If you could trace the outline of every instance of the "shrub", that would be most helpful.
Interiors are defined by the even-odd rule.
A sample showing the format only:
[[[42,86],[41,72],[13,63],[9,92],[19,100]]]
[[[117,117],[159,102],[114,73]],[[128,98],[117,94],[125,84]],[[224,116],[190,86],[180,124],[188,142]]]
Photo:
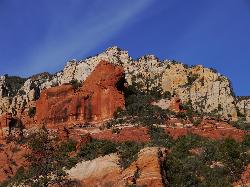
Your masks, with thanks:
[[[118,109],[114,114],[114,119],[106,124],[106,126],[111,126],[115,124],[121,123],[125,121],[129,123],[143,125],[148,126],[152,124],[163,124],[168,116],[170,112],[169,110],[164,110],[157,106],[150,104],[154,100],[152,96],[142,92],[138,91],[135,93],[131,91],[132,92],[126,92],[128,93],[125,100],[126,109],[124,110]]]
[[[17,76],[11,76],[5,75],[6,79],[6,84],[10,91],[9,96],[16,96],[21,87],[22,87],[27,79],[26,78],[22,78]]]
[[[215,141],[203,138],[196,135],[189,134],[176,140],[169,155],[167,156],[164,168],[167,172],[167,178],[169,182],[169,186],[216,186],[220,187],[229,186],[235,181],[239,180],[240,176],[250,159],[246,152],[247,148],[246,142],[248,142],[248,136],[241,144],[232,139],[226,139],[222,141]],[[191,149],[199,149],[203,150],[197,154],[190,152]],[[216,166],[210,167],[216,162],[221,164]]]
[[[240,111],[238,107],[236,108],[237,112],[237,116],[240,117],[245,118],[246,116],[242,113]]]
[[[32,186],[47,186],[50,184],[61,184],[65,182],[65,176],[67,175],[64,170],[64,168],[69,169],[74,166],[78,161],[74,158],[69,157],[69,152],[75,149],[75,143],[71,140],[68,142],[59,143],[57,138],[49,136],[46,129],[42,129],[37,132],[30,135],[26,140],[30,151],[28,155],[25,156],[29,162],[29,166],[27,169],[19,168],[16,174],[13,178],[6,182],[9,186],[17,186],[21,184]]]
[[[77,90],[80,86],[81,88],[81,84],[78,80],[74,79],[70,81],[70,83],[72,86],[74,90]]]
[[[199,75],[197,74],[192,74],[188,75],[187,79],[188,77],[188,81],[187,86],[189,86],[193,84],[197,79],[198,77],[199,79]]]
[[[248,134],[244,135],[242,144],[243,144],[244,147],[246,147],[246,149],[250,149],[250,135],[246,135]]]
[[[192,120],[193,125],[197,127],[198,126],[200,125],[202,120],[200,119],[196,119],[198,120]]]
[[[151,140],[150,145],[164,147],[169,148],[171,147],[173,143],[173,139],[167,134],[166,133],[163,129],[164,128],[153,126],[153,125],[149,127],[148,126],[150,138]]]
[[[96,158],[100,156],[102,156],[113,153],[117,152],[116,145],[116,144],[110,141],[102,140],[98,140],[94,139],[90,142],[84,145],[82,145],[78,154],[78,157],[83,159],[86,160],[91,160]]]
[[[63,142],[62,142],[59,148],[60,151],[65,153],[69,153],[75,151],[76,151],[76,147],[77,143],[75,140],[71,139],[68,140]]]
[[[143,146],[143,144],[140,144],[136,142],[123,142],[125,143],[121,143],[118,148],[118,152],[120,155],[120,163],[121,167],[126,168],[134,161],[137,160],[138,156],[138,153]]]
[[[35,107],[31,107],[30,109],[29,107],[28,114],[31,119],[32,118],[36,115],[36,108]]]
[[[162,98],[165,99],[171,99],[172,96],[170,92],[168,91],[164,92],[163,91]]]
[[[243,119],[239,119],[238,121],[232,122],[232,125],[236,128],[243,130],[250,130],[250,123],[245,122]]]

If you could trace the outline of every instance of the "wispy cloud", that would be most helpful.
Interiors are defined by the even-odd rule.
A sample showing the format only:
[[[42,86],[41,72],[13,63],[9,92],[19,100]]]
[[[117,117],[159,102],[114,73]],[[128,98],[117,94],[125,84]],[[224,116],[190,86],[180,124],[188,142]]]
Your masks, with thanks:
[[[69,20],[63,20],[57,14],[53,17],[44,40],[37,46],[33,48],[27,60],[30,64],[28,72],[39,72],[48,69],[54,69],[63,64],[68,59],[79,55],[83,56],[87,54],[92,50],[103,42],[107,41],[121,29],[139,19],[139,14],[149,6],[154,0],[138,0],[116,1],[110,0],[112,1],[96,1],[96,3],[91,5],[88,10],[81,12],[82,7],[75,7],[77,9],[70,10],[81,11],[76,13],[72,12],[71,15],[68,11],[66,17]],[[79,4],[79,5],[83,6],[85,5]]]

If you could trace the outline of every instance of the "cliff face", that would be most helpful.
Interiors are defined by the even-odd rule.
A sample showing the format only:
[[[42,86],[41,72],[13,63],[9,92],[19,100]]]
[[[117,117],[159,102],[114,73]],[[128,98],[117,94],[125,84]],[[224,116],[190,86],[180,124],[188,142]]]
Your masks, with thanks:
[[[183,64],[175,64],[171,63],[169,67],[163,74],[162,79],[162,83],[163,89],[172,93],[176,93],[184,102],[191,100],[193,108],[199,111],[209,113],[218,111],[218,113],[227,118],[229,117],[233,119],[233,120],[237,119],[237,114],[234,95],[233,97],[229,80],[225,77],[220,75],[212,70],[201,66],[197,66],[189,68],[185,68]]]
[[[243,98],[238,98],[237,101],[237,106],[239,110],[239,112],[245,116],[246,116],[246,119],[249,123],[250,121],[250,98],[248,97],[241,97]]]
[[[124,73],[123,68],[107,63],[109,62],[101,61],[92,73],[86,80],[83,85],[83,86],[77,89],[70,85],[64,85],[56,87],[43,90],[39,99],[36,106],[37,114],[37,120],[40,124],[44,122],[53,124],[60,123],[96,122],[111,118],[118,107],[123,108],[124,106],[124,98],[122,90],[118,90],[123,87]]]
[[[50,88],[58,85],[59,86],[74,80],[84,82],[93,71],[100,61],[104,60],[122,66],[125,72],[125,77],[130,85],[133,81],[142,83],[142,89],[157,87],[161,87],[164,91],[168,91],[173,94],[177,94],[183,102],[191,100],[193,107],[200,111],[207,113],[216,112],[227,118],[237,119],[236,104],[236,100],[233,95],[229,80],[227,78],[212,70],[201,66],[187,67],[186,65],[167,60],[161,61],[152,55],[148,55],[136,60],[134,60],[129,56],[127,51],[124,51],[116,47],[108,48],[105,52],[81,61],[72,60],[68,62],[63,71],[57,73],[53,75],[43,74],[27,79],[15,97],[7,97],[6,94],[7,91],[3,89],[4,85],[4,77],[1,78],[0,83],[0,114],[6,111],[12,112],[22,109],[28,110],[30,102],[35,100],[39,97],[41,90]],[[4,91],[6,95],[2,95]]]

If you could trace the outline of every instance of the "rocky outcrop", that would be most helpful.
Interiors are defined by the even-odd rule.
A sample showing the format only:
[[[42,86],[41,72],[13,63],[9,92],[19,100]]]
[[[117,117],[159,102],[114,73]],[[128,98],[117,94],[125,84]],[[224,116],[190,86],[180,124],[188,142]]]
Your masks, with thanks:
[[[241,142],[246,134],[250,134],[250,132],[244,131],[231,126],[232,125],[225,122],[220,122],[213,120],[202,120],[200,125],[196,126],[195,126],[191,123],[184,123],[179,120],[175,121],[174,119],[172,122],[168,122],[167,126],[164,131],[175,139],[186,135],[190,133],[198,135],[207,138],[215,140],[221,140],[229,138]]]
[[[42,91],[40,98],[37,102],[36,109],[38,114],[36,115],[38,123],[50,123],[54,124],[61,123],[73,123],[96,122],[111,118],[118,107],[123,108],[124,106],[124,97],[122,92],[124,81],[124,73],[123,69],[119,66],[113,65],[107,62],[101,61],[89,77],[87,78],[82,87],[76,88],[69,84],[51,88]]]
[[[179,96],[183,102],[191,101],[193,108],[201,112],[210,113],[217,113],[222,115],[223,117],[228,118],[235,120],[237,119],[237,115],[235,99],[232,92],[230,82],[227,78],[217,73],[210,69],[199,66],[188,68],[182,64],[178,64],[170,63],[168,69],[164,73],[162,77],[162,82],[163,90],[168,91]]]
[[[7,82],[8,79],[10,79],[6,76],[2,76],[0,82],[0,93],[2,93],[0,97],[0,115],[6,112],[9,112],[15,115],[17,115],[24,111],[24,110],[28,111],[28,109],[34,105],[34,101],[39,98],[40,94],[40,90],[45,82],[49,80],[50,75],[47,73],[43,73],[41,74],[35,75],[28,79],[27,80],[19,77],[15,77],[11,79],[13,79],[8,81],[13,85],[9,85]],[[13,94],[13,90],[15,91]]]
[[[237,106],[240,113],[244,116],[245,116],[247,121],[250,122],[250,97],[238,97],[237,100]]]
[[[5,76],[1,76],[0,79],[0,98],[4,97],[5,93],[4,94],[5,90]]]
[[[164,177],[165,177],[161,167],[162,162],[164,158],[163,159],[164,154],[159,148],[155,147],[150,147],[152,148],[145,148],[140,151],[138,157],[137,161],[131,164],[128,168],[123,171],[121,176],[122,176],[117,186],[124,186],[131,185],[142,186],[161,187],[165,186]]]
[[[28,162],[27,162],[25,157],[23,156],[29,153],[29,150],[25,146],[18,144],[12,143],[10,144],[1,144],[0,151],[0,181],[2,182],[14,176],[19,167],[24,166],[24,167],[28,165]]]
[[[111,154],[101,157],[100,157],[90,161],[84,161],[80,163],[79,163],[73,168],[67,172],[69,174],[69,178],[75,180],[80,181],[83,186],[91,186],[95,187],[100,186],[113,186],[119,178],[120,177],[121,169],[119,166],[119,156],[116,154]]]
[[[19,110],[24,108],[26,111],[30,106],[30,101],[36,100],[39,96],[41,90],[62,85],[71,81],[76,80],[83,83],[94,70],[100,61],[104,60],[114,64],[117,64],[122,66],[125,72],[125,77],[130,85],[133,81],[141,84],[141,89],[150,89],[153,87],[161,88],[165,91],[167,91],[180,97],[183,102],[191,101],[194,108],[203,113],[218,113],[226,118],[237,119],[236,105],[236,101],[234,97],[230,82],[227,78],[221,75],[213,70],[199,66],[189,67],[186,65],[169,60],[161,61],[153,55],[147,55],[142,57],[137,60],[133,60],[128,54],[128,52],[122,50],[117,47],[111,47],[102,53],[84,60],[79,61],[73,60],[68,62],[63,71],[57,73],[53,75],[43,74],[28,79],[15,97],[4,97],[0,98],[0,114],[6,111],[10,112]],[[3,77],[0,81],[0,85],[4,81]],[[3,90],[0,86],[0,96]]]
[[[163,187],[164,185],[163,175],[161,167],[163,156],[162,152],[159,148],[155,147],[145,148],[140,151],[137,161],[133,162],[127,169],[122,169],[119,164],[119,155],[115,154],[108,155],[89,161],[84,161],[76,165],[75,167],[68,171],[69,177],[74,180],[80,181],[83,186],[106,186],[123,187],[131,185],[142,186],[159,187]]]

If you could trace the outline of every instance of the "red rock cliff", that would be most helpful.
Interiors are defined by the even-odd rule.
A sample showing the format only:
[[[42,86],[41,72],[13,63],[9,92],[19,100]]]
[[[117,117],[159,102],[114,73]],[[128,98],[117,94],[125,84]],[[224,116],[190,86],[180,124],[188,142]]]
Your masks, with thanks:
[[[52,88],[42,91],[40,98],[37,102],[36,108],[37,114],[37,123],[44,123],[55,124],[62,123],[87,122],[96,122],[111,118],[113,114],[118,107],[124,108],[124,97],[122,91],[124,76],[124,71],[122,67],[113,65],[102,60],[89,77],[87,78],[82,87],[76,90],[70,85],[64,85],[57,87]]]

